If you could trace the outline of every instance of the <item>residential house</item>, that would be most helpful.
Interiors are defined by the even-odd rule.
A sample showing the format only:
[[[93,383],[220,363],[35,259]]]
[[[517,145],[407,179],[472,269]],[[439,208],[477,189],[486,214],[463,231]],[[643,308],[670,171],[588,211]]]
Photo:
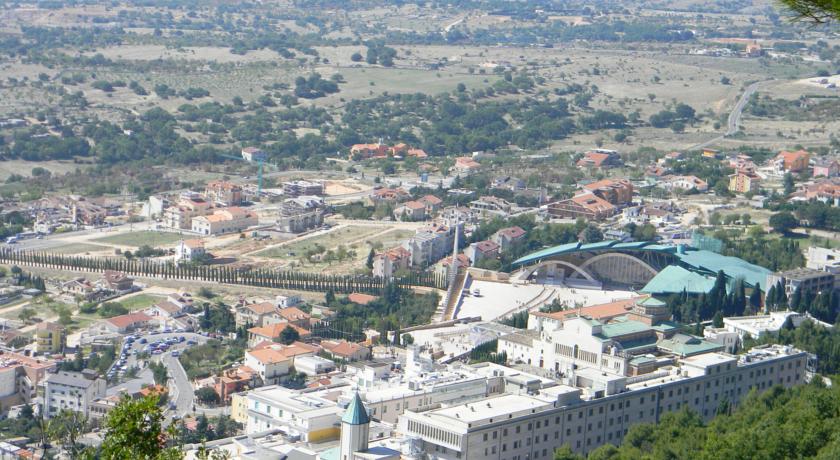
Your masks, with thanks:
[[[265,324],[265,318],[273,313],[277,310],[277,306],[270,302],[262,302],[242,306],[236,309],[235,316],[235,322],[238,327],[246,325],[261,326]]]
[[[85,417],[89,416],[90,404],[95,400],[105,396],[106,386],[106,381],[100,378],[95,371],[87,369],[81,372],[69,372],[63,371],[47,376],[45,382],[43,415],[47,418],[54,417],[64,410],[68,410],[81,413]]]
[[[809,167],[810,156],[809,152],[802,150],[796,151],[782,151],[773,159],[773,165],[777,172],[783,173],[786,172],[799,172],[805,170]]]
[[[315,356],[320,351],[320,347],[296,341],[289,345],[285,345],[274,343],[263,343],[245,353],[244,365],[254,370],[263,385],[277,384],[282,376],[288,375],[291,368],[295,366],[295,362],[298,358]]]
[[[761,180],[758,175],[745,171],[739,171],[729,176],[729,190],[734,193],[754,193],[758,192]]]
[[[207,183],[205,190],[205,196],[211,201],[224,206],[240,206],[243,202],[243,190],[241,186],[227,181],[215,180]]]
[[[439,211],[442,204],[442,200],[434,195],[426,195],[416,200],[417,201],[425,205],[425,212],[426,216],[433,216]]]
[[[381,188],[373,191],[369,198],[370,202],[374,205],[377,205],[381,203],[396,203],[407,200],[410,195],[405,190],[390,188]]]
[[[457,157],[453,168],[457,173],[462,174],[469,174],[475,172],[482,166],[471,157]]]
[[[693,175],[689,175],[685,176],[670,176],[663,178],[662,182],[660,182],[660,185],[667,190],[679,190],[686,191],[695,190],[699,192],[704,192],[708,190],[708,183],[705,181]]]
[[[494,178],[491,184],[491,188],[497,189],[508,190],[514,192],[525,189],[526,185],[525,181],[519,178],[507,175]]]
[[[288,295],[279,295],[275,296],[275,302],[278,308],[283,309],[297,306],[303,303],[302,299],[299,295],[293,294]]]
[[[179,294],[171,294],[164,300],[156,303],[144,311],[151,316],[165,319],[181,317],[186,314],[193,304],[192,298]]]
[[[407,221],[418,221],[423,220],[426,216],[426,205],[418,201],[407,201],[394,209],[394,215],[398,217],[400,220]]]
[[[385,251],[381,253],[376,254],[373,261],[373,275],[378,277],[389,278],[393,277],[396,272],[400,270],[406,270],[410,267],[411,257],[411,253],[403,247],[399,246]]]
[[[132,290],[133,288],[134,279],[130,277],[125,273],[111,270],[106,270],[103,274],[101,284],[104,289],[115,292],[124,292]]]
[[[833,158],[821,158],[816,160],[813,169],[813,177],[822,177],[831,178],[840,176],[840,162]]]
[[[112,333],[120,333],[120,334],[133,331],[151,326],[154,322],[154,318],[144,313],[130,313],[128,314],[122,315],[102,320],[101,323],[105,330]]]
[[[493,259],[498,258],[499,254],[500,246],[496,243],[490,240],[485,240],[470,244],[464,251],[467,256],[470,260],[472,266],[476,265],[481,261],[487,259]]]
[[[230,207],[214,211],[213,214],[206,216],[199,216],[192,219],[192,231],[202,235],[218,235],[228,233],[241,232],[248,228],[258,224],[258,219],[255,213],[236,207]]]
[[[49,353],[51,354],[60,353],[64,350],[66,343],[66,331],[65,327],[59,324],[45,321],[37,324],[35,329],[36,349],[37,353],[42,354]]]
[[[242,157],[245,161],[252,162],[264,161],[267,155],[260,149],[256,147],[246,147],[241,150]]]
[[[86,300],[92,300],[100,295],[100,289],[91,282],[82,277],[79,277],[66,282],[61,285],[61,291],[75,296],[79,296]]]
[[[288,306],[290,307],[280,308],[269,314],[269,317],[275,317],[277,323],[286,323],[304,329],[308,329],[310,326],[310,322],[311,316],[307,313],[294,306]]]
[[[203,240],[197,239],[180,240],[175,249],[176,251],[175,257],[177,262],[184,261],[188,262],[202,258],[207,255]]]
[[[805,197],[809,200],[818,200],[835,206],[840,205],[840,180],[836,179],[823,180],[804,188]]]
[[[368,359],[370,357],[371,353],[369,348],[362,345],[344,340],[337,341],[333,340],[322,340],[320,345],[328,355],[335,359],[339,359],[347,361],[360,361]]]
[[[499,230],[491,236],[491,240],[497,244],[501,252],[505,252],[513,246],[525,240],[526,231],[516,225],[511,227],[507,227]]]
[[[272,342],[276,339],[280,338],[283,330],[287,327],[290,327],[296,330],[301,338],[307,337],[312,334],[309,330],[287,323],[277,323],[259,327],[253,327],[248,330],[249,336],[248,347],[253,347],[264,341]]]
[[[577,166],[583,168],[593,168],[602,169],[621,166],[623,162],[618,152],[614,150],[602,149],[595,149],[585,152],[582,158],[577,162]]]
[[[247,365],[243,365],[235,368],[224,370],[221,375],[217,378],[213,386],[221,401],[226,404],[231,402],[232,396],[236,393],[260,386],[260,381],[256,371]]]
[[[449,256],[444,258],[434,266],[434,271],[435,275],[444,278],[449,275],[449,270],[453,260],[453,256]],[[458,253],[457,256],[457,261],[458,267],[467,267],[471,266],[469,257],[463,253]]]

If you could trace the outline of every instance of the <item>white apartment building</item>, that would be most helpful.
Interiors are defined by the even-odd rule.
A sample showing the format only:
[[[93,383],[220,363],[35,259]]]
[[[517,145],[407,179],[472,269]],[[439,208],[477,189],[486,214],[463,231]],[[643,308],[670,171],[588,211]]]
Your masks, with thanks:
[[[82,372],[66,372],[62,371],[49,375],[45,381],[44,402],[44,415],[48,418],[55,416],[65,409],[82,413],[85,417],[89,416],[90,404],[95,400],[105,396],[106,388],[106,381],[100,378],[95,371],[86,370]]]
[[[574,452],[585,454],[606,443],[619,444],[631,426],[638,423],[658,422],[663,414],[687,407],[709,421],[723,400],[736,405],[753,389],[761,392],[777,385],[790,387],[804,383],[807,353],[777,345],[753,350],[744,355],[736,356],[719,353],[709,353],[677,360],[671,365],[651,374],[632,377],[611,376],[592,369],[581,378],[575,378],[574,386],[560,385],[540,390],[537,394],[509,393],[473,402],[423,411],[407,410],[400,419],[400,431],[407,436],[419,438],[422,450],[432,459],[503,459],[510,460],[551,459],[555,449],[568,444]],[[597,381],[598,376],[604,376],[606,381]]]
[[[805,321],[808,320],[827,328],[832,328],[833,325],[820,321],[814,318],[807,313],[800,313],[792,311],[780,311],[778,312],[771,312],[767,315],[760,315],[724,318],[724,329],[729,332],[737,334],[741,341],[746,337],[757,339],[768,333],[777,333],[789,318],[794,329],[798,327]]]
[[[339,424],[343,410],[336,402],[314,395],[277,386],[266,386],[249,391],[246,397],[247,401],[247,411],[246,434],[253,434],[271,430],[278,430],[290,437],[299,436],[301,441],[308,442],[318,442],[330,439],[337,439],[339,434]]]

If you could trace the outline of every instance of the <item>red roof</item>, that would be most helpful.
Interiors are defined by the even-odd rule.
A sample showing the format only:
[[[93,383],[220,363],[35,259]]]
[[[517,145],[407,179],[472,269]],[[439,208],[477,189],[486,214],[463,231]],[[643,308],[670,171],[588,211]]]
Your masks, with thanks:
[[[603,304],[589,306],[578,309],[571,309],[553,313],[532,313],[537,316],[543,316],[563,320],[578,316],[586,316],[594,319],[605,320],[625,314],[629,311],[636,302],[648,296],[639,296],[634,298],[625,299]]]
[[[505,228],[498,230],[497,234],[505,236],[511,239],[515,239],[525,235],[526,232],[522,228],[517,226]]]
[[[129,313],[129,314],[117,316],[107,319],[106,321],[121,329],[123,329],[138,323],[146,322],[150,321],[154,318],[144,313]]]
[[[489,240],[485,240],[474,243],[479,251],[483,253],[491,252],[499,249],[500,246],[496,243]]]

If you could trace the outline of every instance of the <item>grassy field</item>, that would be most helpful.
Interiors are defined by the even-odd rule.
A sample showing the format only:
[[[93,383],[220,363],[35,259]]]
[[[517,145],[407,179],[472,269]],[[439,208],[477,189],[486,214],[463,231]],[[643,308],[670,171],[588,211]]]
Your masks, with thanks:
[[[69,244],[55,247],[50,249],[51,252],[59,254],[74,255],[83,254],[91,252],[96,252],[106,250],[111,250],[112,248],[103,245],[84,243],[71,243]]]
[[[145,231],[133,232],[121,233],[103,237],[91,241],[121,246],[129,246],[138,247],[146,245],[154,247],[170,245],[180,240],[183,236],[176,233]]]
[[[129,310],[134,311],[144,309],[150,307],[163,299],[163,297],[146,294],[139,294],[116,299],[114,301],[118,302]]]
[[[382,227],[351,225],[344,227],[338,227],[326,233],[319,235],[303,239],[262,251],[254,255],[261,257],[290,259],[296,259],[300,257],[308,250],[320,245],[327,249],[337,248],[340,244],[348,246],[353,242],[384,231]],[[295,254],[290,257],[290,253]]]

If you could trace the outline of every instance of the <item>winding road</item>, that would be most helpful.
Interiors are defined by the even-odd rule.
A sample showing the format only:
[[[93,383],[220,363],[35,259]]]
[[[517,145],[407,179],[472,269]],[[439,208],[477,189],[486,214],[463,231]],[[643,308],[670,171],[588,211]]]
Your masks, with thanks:
[[[728,116],[726,132],[704,142],[689,147],[687,150],[698,150],[720,141],[729,136],[733,135],[739,131],[740,127],[740,123],[743,111],[749,101],[750,97],[763,85],[773,80],[766,80],[751,83],[744,91]]]

